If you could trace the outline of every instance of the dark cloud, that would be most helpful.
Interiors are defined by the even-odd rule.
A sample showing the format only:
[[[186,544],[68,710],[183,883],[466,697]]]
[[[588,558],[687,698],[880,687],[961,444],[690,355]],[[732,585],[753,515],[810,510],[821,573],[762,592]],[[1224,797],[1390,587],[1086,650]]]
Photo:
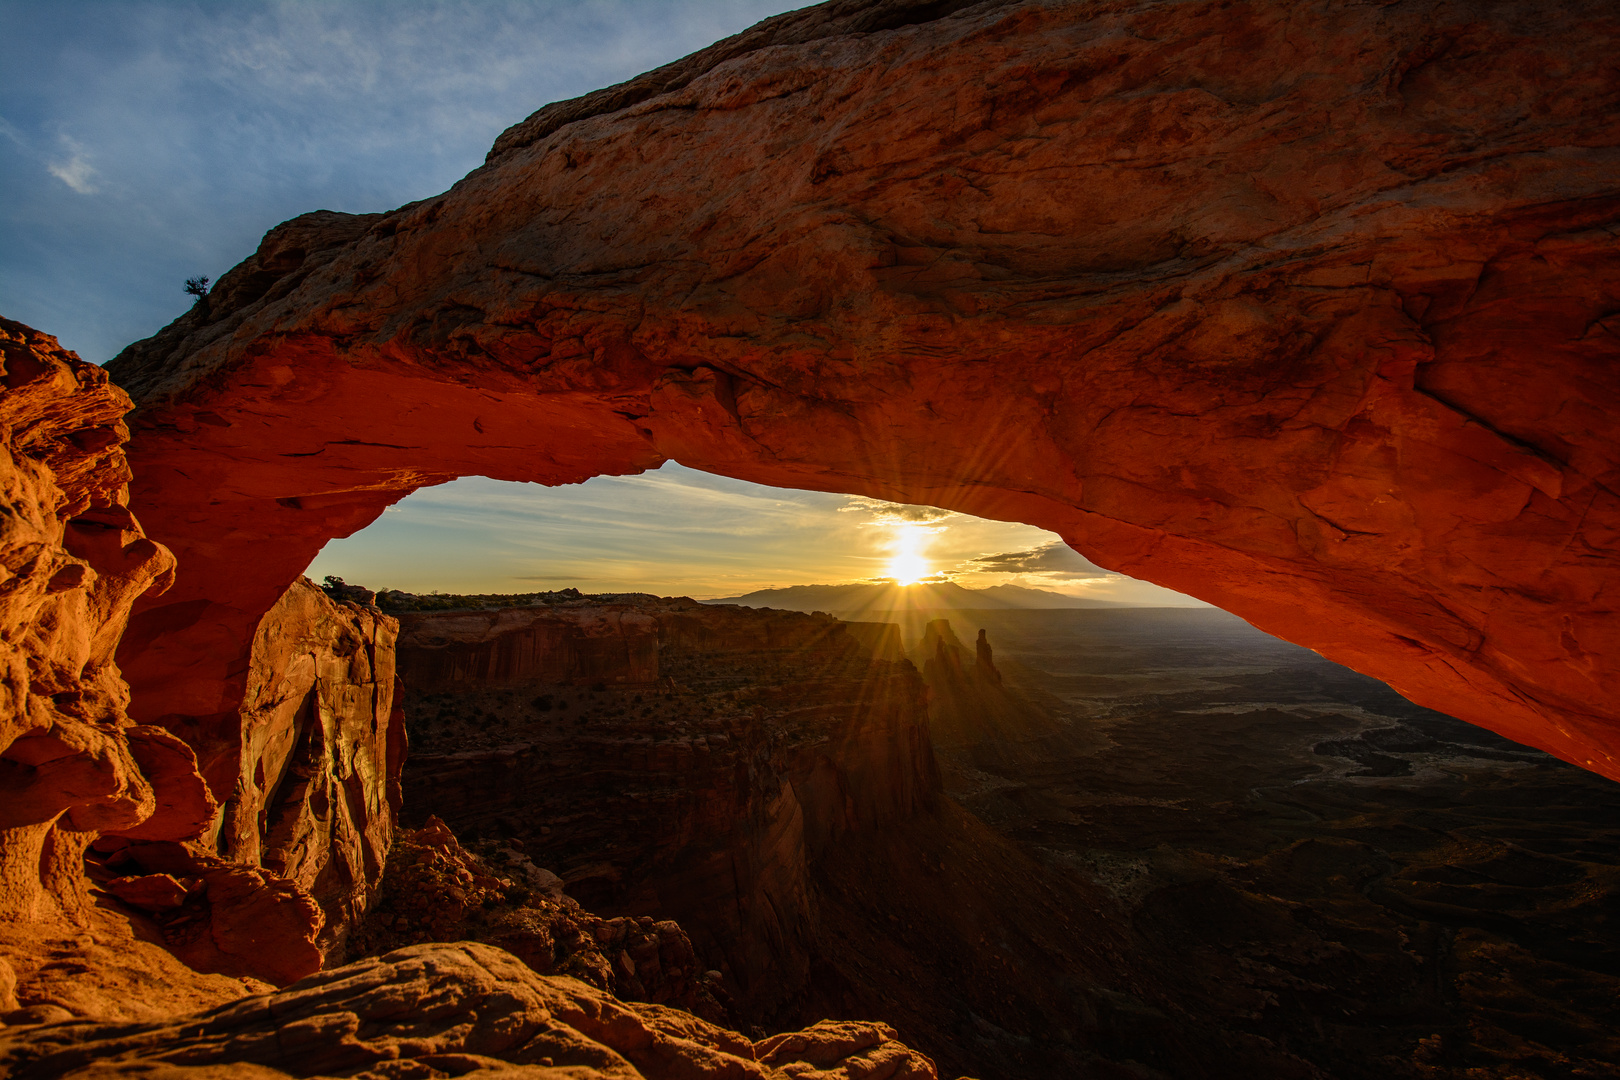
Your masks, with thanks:
[[[875,524],[930,524],[957,516],[955,512],[929,506],[897,503],[860,496],[850,496],[846,505],[840,508],[841,512],[865,512],[873,515],[871,521]]]
[[[973,560],[964,566],[964,570],[979,572],[1012,573],[1038,573],[1061,580],[1080,580],[1110,577],[1109,573],[1091,563],[1063,542],[1053,541],[1028,550],[991,554]]]

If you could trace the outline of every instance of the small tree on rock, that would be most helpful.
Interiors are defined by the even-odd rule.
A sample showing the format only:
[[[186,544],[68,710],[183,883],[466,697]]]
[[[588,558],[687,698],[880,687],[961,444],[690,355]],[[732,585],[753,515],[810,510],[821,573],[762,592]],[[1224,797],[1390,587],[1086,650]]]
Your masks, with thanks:
[[[199,301],[203,300],[208,294],[211,279],[205,275],[186,279],[184,291]]]

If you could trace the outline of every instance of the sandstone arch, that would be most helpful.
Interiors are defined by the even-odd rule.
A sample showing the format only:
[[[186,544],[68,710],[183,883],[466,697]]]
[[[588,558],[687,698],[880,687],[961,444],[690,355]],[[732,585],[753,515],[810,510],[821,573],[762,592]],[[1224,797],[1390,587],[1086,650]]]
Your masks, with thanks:
[[[836,3],[781,17],[632,83],[544,110],[504,134],[486,164],[443,195],[381,215],[310,214],[275,229],[209,301],[111,365],[136,400],[133,505],[180,561],[175,589],[138,611],[120,653],[138,720],[169,725],[194,745],[217,792],[235,775],[235,705],[253,627],[326,540],[357,530],[410,490],[469,473],[554,484],[679,462],[764,483],[854,492],[1032,523],[1056,531],[1097,563],[1191,593],[1383,680],[1415,699],[1620,779],[1613,561],[1620,363],[1620,74],[1611,50],[1620,22],[1611,4],[1415,2],[1391,6],[1152,0],[1118,2]]]

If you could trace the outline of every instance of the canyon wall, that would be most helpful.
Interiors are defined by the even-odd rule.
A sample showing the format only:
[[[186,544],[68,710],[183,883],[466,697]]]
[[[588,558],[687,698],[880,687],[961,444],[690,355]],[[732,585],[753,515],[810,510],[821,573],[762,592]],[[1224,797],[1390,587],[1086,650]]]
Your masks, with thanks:
[[[146,537],[127,503],[124,415],[132,404],[99,367],[81,362],[46,335],[0,320],[4,386],[0,409],[5,435],[0,471],[5,510],[0,546],[4,719],[0,721],[0,939],[7,956],[0,1014],[29,1008],[130,1016],[159,1006],[207,1003],[243,993],[241,982],[208,980],[197,971],[285,983],[317,969],[360,914],[382,867],[396,807],[402,728],[391,728],[392,621],[351,606],[344,612],[306,582],[295,586],[264,619],[249,664],[250,696],[239,717],[214,729],[135,723],[114,654],[136,596],[166,588],[176,565],[168,550]],[[260,786],[237,783],[245,768]]]
[[[979,630],[973,651],[964,646],[947,618],[928,621],[912,657],[929,690],[929,721],[936,749],[954,763],[970,768],[993,768],[1065,756],[1073,750],[1073,738],[1054,712],[1055,701],[1035,699],[1031,691],[1006,685],[993,659],[994,650],[984,629]]]
[[[335,601],[301,577],[265,617],[256,634],[242,716],[240,757],[234,768],[209,777],[216,791],[229,790],[220,827],[219,849],[233,861],[265,867],[308,892],[323,909],[320,949],[327,957],[341,957],[344,934],[364,915],[383,870],[401,803],[399,777],[406,751],[403,718],[394,702],[395,619],[365,605]]]
[[[677,462],[753,481],[922,503],[1049,528],[1098,564],[1190,593],[1395,686],[1412,699],[1620,778],[1613,602],[1620,292],[1620,89],[1613,4],[1175,0],[837,3],[788,13],[628,84],[543,109],[502,136],[485,164],[442,195],[381,214],[311,213],[280,226],[196,308],[110,366],[137,401],[135,503],[182,559],[175,588],[140,605],[122,655],[141,722],[181,713],[204,725],[233,723],[253,628],[327,539],[352,533],[410,491],[469,473],[552,485]]]
[[[131,833],[104,836],[93,845],[91,875],[127,907],[156,924],[156,939],[194,970],[285,985],[343,960],[347,936],[367,913],[383,873],[400,806],[399,773],[405,754],[404,722],[393,704],[395,620],[365,605],[334,601],[305,579],[299,579],[260,621],[245,677],[246,697],[231,722],[201,726],[188,717],[163,717],[171,736],[196,750],[202,777],[219,808],[192,843],[159,842]]]
[[[103,832],[170,842],[197,836],[207,828],[215,809],[189,746],[161,728],[135,724],[127,715],[128,694],[113,655],[135,596],[167,586],[175,563],[168,550],[147,538],[127,505],[124,415],[131,404],[99,368],[60,348],[54,338],[0,318],[0,569],[0,951],[0,1018],[12,1024],[94,1012],[137,1017],[154,1003],[208,1004],[239,995],[242,986],[197,976],[101,910],[85,871],[86,850]],[[97,980],[78,978],[87,962],[101,967]]]
[[[804,993],[818,944],[811,875],[828,848],[911,818],[936,804],[940,783],[928,735],[925,688],[911,664],[898,655],[881,659],[832,617],[641,597],[584,597],[535,607],[477,612],[401,614],[400,657],[405,713],[416,748],[404,774],[406,817],[437,814],[464,836],[516,838],[592,911],[676,920],[725,977],[743,1018],[758,1023]]]

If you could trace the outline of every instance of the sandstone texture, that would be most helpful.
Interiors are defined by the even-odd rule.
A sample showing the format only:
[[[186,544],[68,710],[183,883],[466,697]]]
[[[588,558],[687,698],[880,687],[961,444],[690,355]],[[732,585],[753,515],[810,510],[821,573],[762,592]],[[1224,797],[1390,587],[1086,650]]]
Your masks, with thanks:
[[[394,650],[397,622],[369,605],[335,601],[301,577],[263,619],[256,634],[240,725],[241,741],[206,774],[216,791],[224,792],[220,850],[235,862],[261,866],[307,891],[323,912],[319,947],[324,955],[341,958],[344,934],[364,914],[383,871],[400,805],[399,776],[406,752],[403,718],[395,706]]]
[[[137,595],[161,592],[173,578],[172,554],[146,536],[127,505],[124,415],[131,403],[99,367],[83,363],[49,337],[14,322],[0,321],[5,383],[0,408],[5,435],[0,475],[6,513],[0,541],[0,651],[5,709],[0,729],[0,1016],[148,1019],[223,1001],[316,971],[361,913],[381,870],[397,807],[403,728],[391,725],[393,620],[348,604],[340,608],[306,582],[295,586],[267,617],[253,654],[243,720],[208,729],[135,724],[114,653]],[[243,762],[260,787],[232,791]]]
[[[405,715],[415,749],[403,775],[407,821],[435,813],[464,838],[516,839],[586,907],[598,913],[676,922],[717,972],[749,1023],[791,1022],[783,1012],[809,985],[817,935],[812,880],[817,864],[834,848],[908,819],[936,803],[941,784],[928,733],[926,687],[904,657],[878,658],[831,616],[697,604],[692,600],[628,596],[582,597],[553,594],[551,603],[487,611],[402,613],[399,658]]]
[[[622,87],[545,109],[501,138],[487,163],[443,195],[379,215],[310,214],[282,225],[195,310],[111,365],[138,402],[135,503],[182,559],[176,589],[144,607],[124,655],[140,718],[230,715],[252,627],[327,539],[355,531],[409,491],[467,473],[553,484],[653,467],[666,459],[755,481],[932,504],[1053,529],[1094,561],[1201,597],[1395,686],[1411,698],[1619,778],[1613,574],[1620,184],[1619,16],[1611,3],[1151,0],[948,3],[878,0],[795,11]]]
[[[229,722],[203,725],[188,717],[163,717],[174,729],[154,728],[179,745],[196,749],[207,792],[217,793],[221,811],[207,823],[207,834],[191,843],[156,842],[140,829],[105,835],[94,843],[92,873],[104,890],[157,926],[155,938],[195,970],[285,985],[345,958],[347,933],[366,915],[382,876],[400,805],[399,772],[405,756],[403,717],[394,706],[394,619],[367,604],[334,600],[300,577],[259,623],[245,679],[246,698]]]
[[[171,840],[195,836],[205,828],[214,810],[197,774],[195,757],[183,743],[159,729],[134,725],[127,715],[128,694],[113,655],[133,601],[149,588],[159,591],[172,579],[174,560],[164,548],[145,537],[126,504],[125,415],[131,404],[99,368],[78,360],[47,336],[14,322],[0,321],[5,390],[0,400],[0,494],[5,499],[0,551],[4,572],[0,603],[0,660],[4,664],[0,718],[0,828],[8,831],[3,870],[7,892],[31,889],[29,878],[40,872],[40,848],[85,843],[99,830],[137,830]],[[28,912],[45,897],[16,897],[11,910]]]
[[[127,505],[124,415],[131,404],[100,369],[61,349],[52,337],[0,318],[0,570],[0,895],[0,1021],[33,1024],[77,1015],[144,1019],[230,1000],[246,992],[241,982],[191,972],[158,944],[135,933],[126,914],[109,909],[85,872],[86,848],[105,832],[177,842],[204,833],[216,811],[189,746],[160,727],[137,725],[127,715],[128,694],[113,655],[135,597],[171,581],[174,561],[167,549],[147,538]]]
[[[505,951],[473,943],[413,947],[320,974],[278,993],[252,996],[208,1012],[148,1024],[63,1024],[0,1030],[0,1071],[13,1078],[147,1076],[156,1078],[204,1076],[279,1077],[342,1076],[375,1080],[493,1074],[552,1080],[682,1080],[699,1077],[817,1080],[931,1080],[937,1075],[931,1060],[899,1043],[886,1025],[830,1022],[756,1043],[680,1011],[656,1005],[626,1003],[572,978],[540,976]]]
[[[685,932],[674,921],[621,917],[607,920],[585,911],[562,891],[563,881],[525,856],[521,841],[485,842],[477,853],[464,849],[444,822],[431,815],[422,829],[402,831],[391,851],[382,887],[365,923],[351,937],[348,948],[353,956],[383,954],[408,945],[439,941],[478,940],[507,950],[539,974],[572,976],[624,1000],[670,1005],[724,1026],[730,1021],[718,972],[704,971]]]

